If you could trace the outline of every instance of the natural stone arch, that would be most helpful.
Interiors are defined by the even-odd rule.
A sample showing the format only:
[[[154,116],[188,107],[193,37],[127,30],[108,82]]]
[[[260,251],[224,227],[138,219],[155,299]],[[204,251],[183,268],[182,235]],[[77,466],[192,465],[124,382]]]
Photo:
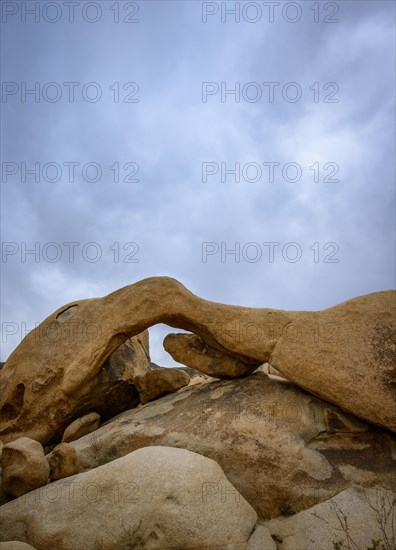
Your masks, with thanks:
[[[71,408],[74,400],[97,373],[111,353],[129,338],[158,323],[162,323],[194,333],[201,339],[202,345],[195,339],[195,350],[185,344],[189,335],[179,337],[178,357],[190,366],[202,369],[202,355],[212,354],[217,361],[216,376],[223,377],[247,374],[266,361],[292,381],[319,397],[335,404],[371,422],[396,430],[394,406],[394,366],[391,336],[395,330],[395,291],[380,292],[356,298],[320,312],[292,312],[263,308],[249,308],[210,302],[196,296],[174,279],[166,277],[152,277],[122,288],[102,298],[73,302],[57,310],[25,338],[8,359],[0,373],[1,408],[9,406],[18,383],[25,386],[24,401],[17,416],[3,423],[0,434],[5,441],[25,434],[45,442],[51,435],[51,423],[60,421],[62,412]],[[40,409],[40,396],[50,392],[53,411]],[[42,384],[33,399],[31,387],[41,378]],[[236,360],[242,371],[234,370]],[[252,337],[252,327],[257,329]],[[183,346],[190,351],[183,353]]]

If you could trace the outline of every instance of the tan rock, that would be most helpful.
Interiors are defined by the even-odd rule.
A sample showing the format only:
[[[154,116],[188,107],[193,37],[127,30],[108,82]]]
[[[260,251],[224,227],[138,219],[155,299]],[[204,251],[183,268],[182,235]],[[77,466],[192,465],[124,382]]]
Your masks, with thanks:
[[[298,314],[279,339],[270,358],[270,364],[286,377],[320,398],[336,404],[342,408],[370,422],[387,428],[396,432],[396,291],[385,291],[371,294],[355,298],[321,312],[305,312]]]
[[[160,368],[148,372],[144,375],[135,377],[134,381],[140,397],[141,403],[146,403],[166,394],[172,393],[189,384],[190,378],[188,374],[181,370],[176,368]]]
[[[126,454],[138,448],[150,445],[162,445],[186,448],[211,458],[220,464],[230,481],[263,518],[276,517],[289,507],[299,511],[312,506],[355,484],[367,486],[378,484],[396,488],[394,473],[396,466],[396,439],[389,432],[370,425],[311,395],[289,382],[274,380],[261,372],[241,379],[216,381],[190,386],[129,411],[125,411],[91,434],[71,443],[77,450],[82,468],[88,469]]]
[[[199,383],[207,381],[213,381],[215,377],[208,375],[207,375],[200,371],[186,366],[182,366],[184,367],[178,367],[178,369],[188,374],[189,378],[190,378],[189,385],[193,385]],[[159,366],[152,362],[151,363],[151,367],[154,368],[164,368]]]
[[[190,377],[190,380],[189,385],[193,385],[198,384],[209,381],[209,380],[211,377],[202,373],[198,373],[192,377]]]
[[[33,546],[29,545],[29,544],[18,541],[12,541],[8,542],[0,542],[0,550],[35,550]]]
[[[181,449],[154,446],[143,448],[122,458],[85,473],[55,482],[42,489],[4,505],[0,517],[0,536],[2,540],[20,539],[27,542],[34,541],[39,550],[79,550],[109,550],[126,548],[160,550],[171,548],[178,550],[191,550],[199,548],[217,548],[245,550],[248,540],[257,520],[257,514],[230,483],[217,463],[195,453]]]
[[[1,461],[3,488],[5,494],[14,497],[18,497],[35,489],[41,487],[47,483],[50,469],[48,463],[45,458],[43,447],[39,442],[23,437],[4,445]]]
[[[30,364],[23,361],[9,370],[3,368],[0,372],[0,386],[4,396],[4,404],[0,412],[3,421],[0,430],[0,438],[7,442],[25,434],[45,444],[51,441],[60,441],[64,431],[75,419],[94,410],[99,414],[103,422],[124,410],[132,408],[140,404],[139,395],[134,384],[134,377],[143,374],[150,369],[150,360],[147,353],[148,345],[148,331],[128,340],[118,347],[103,364],[96,374],[77,387],[71,395],[66,395],[61,388],[61,381],[68,368],[67,361],[60,364],[46,356],[41,365],[33,360]],[[36,335],[38,343],[27,337],[25,351],[29,355],[29,341],[34,349],[37,346],[51,347],[62,340],[63,331],[69,331],[76,340],[80,339],[81,346],[88,345],[94,332],[101,329],[101,323],[89,322],[83,323],[79,314],[80,304],[70,309],[66,306],[53,315],[50,321],[43,323],[41,335]],[[67,311],[73,311],[77,311],[70,319],[62,320]],[[58,335],[56,339],[52,336],[47,340],[52,329]],[[15,385],[16,390],[10,390]]]
[[[323,311],[293,312],[263,308],[259,309],[225,305],[200,299],[175,280],[167,277],[154,277],[130,285],[101,298],[72,303],[56,311],[34,330],[30,332],[10,356],[0,372],[0,412],[4,420],[0,435],[4,442],[26,434],[43,442],[53,438],[57,429],[62,431],[75,418],[70,413],[93,392],[103,400],[101,377],[107,358],[126,340],[158,322],[191,331],[203,340],[212,354],[212,348],[255,368],[267,361],[284,376],[314,394],[368,421],[396,431],[395,394],[395,291],[379,292],[355,298]],[[230,376],[229,364],[222,355],[221,366],[216,369],[216,376]],[[103,419],[103,413],[90,401],[88,410],[97,410]],[[198,352],[197,365],[202,363],[202,353]]]
[[[277,546],[274,540],[273,540],[269,531],[264,525],[257,523],[255,528],[248,542],[247,550],[277,550]]]
[[[248,363],[230,354],[225,353],[212,347],[201,338],[193,334],[186,334],[169,334],[164,340],[163,344],[166,351],[171,355],[174,360],[184,364],[191,368],[196,369],[208,375],[218,378],[233,378],[247,375],[252,373],[257,367],[257,362]]]
[[[149,336],[147,330],[130,339],[120,346],[113,352],[101,368],[106,374],[105,378],[107,388],[103,403],[97,408],[92,406],[91,409],[97,411],[101,416],[101,421],[105,421],[122,411],[135,407],[139,404],[139,395],[135,386],[134,381],[136,376],[141,376],[150,370],[150,357],[148,352],[149,342]],[[102,380],[101,385],[105,384]]]
[[[282,378],[285,379],[281,374],[280,372],[273,368],[270,364],[266,362],[266,363],[257,368],[255,372],[263,372],[268,375],[274,377]]]
[[[96,430],[100,423],[100,415],[94,412],[83,416],[77,419],[70,424],[65,430],[62,438],[62,442],[69,442],[75,440]]]
[[[50,477],[51,481],[62,479],[76,474],[79,472],[80,466],[78,455],[74,447],[67,443],[61,443],[53,449],[53,451],[46,457],[50,467]]]
[[[343,491],[327,501],[287,518],[277,518],[265,523],[266,527],[277,540],[281,541],[281,550],[294,550],[298,549],[313,550],[332,550],[336,548],[367,549],[371,548],[386,549],[396,548],[395,515],[396,494],[390,491],[379,487],[366,489],[357,486]],[[375,547],[373,541],[378,541]]]

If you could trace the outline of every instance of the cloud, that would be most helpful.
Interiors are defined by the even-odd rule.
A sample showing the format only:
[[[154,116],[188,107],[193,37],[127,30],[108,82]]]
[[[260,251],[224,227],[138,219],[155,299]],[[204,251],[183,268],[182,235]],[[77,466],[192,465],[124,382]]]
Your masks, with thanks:
[[[60,83],[63,98],[54,104],[41,98],[37,104],[30,95],[23,104],[18,93],[3,103],[3,162],[15,162],[19,173],[2,182],[2,241],[17,243],[18,252],[2,261],[2,322],[32,327],[61,305],[75,299],[100,296],[145,277],[156,275],[174,276],[203,298],[233,304],[294,309],[322,309],[356,295],[394,287],[394,4],[387,2],[353,2],[341,3],[338,24],[313,23],[313,14],[302,2],[303,20],[292,25],[278,16],[275,21],[222,23],[219,15],[202,24],[200,2],[140,2],[139,24],[114,24],[107,8],[98,24],[89,24],[77,16],[75,23],[21,23],[16,17],[4,25],[3,41],[9,56],[3,60],[3,80],[31,84]],[[167,328],[153,328],[151,344],[153,360],[166,366],[174,363],[160,346]],[[41,169],[50,161],[62,167],[62,178],[56,183],[46,182]],[[103,95],[96,104],[83,99],[82,90],[88,82],[96,82]],[[22,330],[11,336],[3,331],[2,361],[18,343]],[[31,168],[39,162],[41,181],[21,181],[22,162]],[[299,182],[284,177],[282,169],[289,163],[298,163],[302,172]],[[216,82],[220,91],[202,103],[202,82]],[[86,181],[93,174],[83,168],[95,162],[103,172],[99,182]],[[202,181],[204,162],[216,163],[219,172]],[[293,93],[293,81],[301,87],[302,99],[294,103],[281,94]],[[240,87],[239,102],[230,94],[221,102],[221,83],[229,90]],[[50,243],[57,243],[63,253],[58,261],[49,261]],[[133,90],[132,82],[139,83],[138,103],[123,102]],[[67,101],[67,82],[77,82],[75,102]],[[219,251],[203,260],[204,243],[214,243]],[[38,243],[39,262],[30,253],[24,263],[23,245],[31,249]],[[269,182],[267,162],[277,162],[275,181]],[[74,182],[70,182],[65,163],[76,162]],[[337,164],[337,184],[323,181]],[[239,183],[230,172],[222,180],[222,172],[239,166]],[[274,103],[268,100],[269,82],[276,82]],[[256,103],[245,99],[256,90],[263,94]],[[73,260],[68,257],[70,242],[77,243]],[[94,242],[101,255],[97,262],[88,259],[95,251]],[[323,102],[333,91],[338,103]],[[275,243],[273,263],[269,258],[270,242]],[[252,181],[258,165],[262,171],[259,181]],[[290,261],[294,251],[301,252],[300,261]],[[137,183],[121,181],[129,176],[140,179]],[[315,162],[320,181],[315,182]],[[117,89],[121,100],[113,102]]]

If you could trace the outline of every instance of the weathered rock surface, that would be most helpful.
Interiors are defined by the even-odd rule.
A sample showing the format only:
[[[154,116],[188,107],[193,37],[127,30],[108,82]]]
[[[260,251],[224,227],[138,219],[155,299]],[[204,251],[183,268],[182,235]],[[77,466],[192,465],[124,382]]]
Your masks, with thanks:
[[[263,372],[268,375],[272,377],[279,377],[285,379],[281,374],[280,372],[273,368],[270,364],[266,362],[266,363],[257,368],[255,372]]]
[[[169,334],[164,340],[164,348],[172,356],[174,360],[187,365],[189,367],[200,371],[216,378],[232,378],[244,376],[252,373],[257,367],[257,363],[247,363],[232,355],[223,352],[210,346],[201,338],[193,334]]]
[[[168,393],[172,393],[189,384],[190,378],[188,374],[181,370],[176,368],[160,368],[148,372],[141,376],[137,376],[134,381],[139,394],[141,403],[144,404]]]
[[[100,405],[96,407],[91,403],[90,411],[94,411],[100,414],[102,421],[110,418],[119,412],[129,409],[135,406],[139,403],[139,396],[134,383],[135,377],[142,375],[150,370],[149,339],[148,331],[144,331],[126,341],[114,351],[101,367],[101,371],[105,373],[104,379],[99,383],[103,386],[106,386],[106,392],[103,398],[104,400]]]
[[[250,310],[251,318],[249,323],[246,318],[246,308],[241,308],[239,323],[236,314],[232,321],[226,318],[221,326],[219,321],[215,329],[217,341],[229,350],[268,362],[281,375],[321,398],[338,405],[343,409],[371,422],[396,432],[396,291],[385,291],[358,297],[323,311],[315,312],[288,312],[272,310]],[[251,366],[246,364],[246,373],[239,363],[235,369],[231,366],[227,353],[218,353],[201,338],[186,334],[169,334],[164,341],[164,347],[175,360],[219,378],[247,374]]]
[[[4,493],[9,496],[18,497],[27,493],[46,484],[49,478],[50,468],[46,459],[45,459],[43,447],[39,442],[23,437],[7,444],[3,448],[1,460],[1,473]]]
[[[207,375],[202,372],[190,367],[185,366],[181,366],[177,368],[184,372],[188,375],[190,379],[189,384],[193,384],[200,383],[204,381],[213,381],[214,377]],[[168,368],[166,367],[162,367],[152,362],[150,364],[153,369],[157,369]]]
[[[67,374],[69,367],[68,360],[58,362],[56,358],[57,351],[66,343],[63,339],[68,331],[71,348],[75,347],[77,353],[90,343],[96,333],[103,329],[102,313],[98,314],[100,321],[90,320],[84,321],[83,307],[88,300],[63,307],[40,325],[41,329],[34,337],[31,333],[24,339],[21,353],[18,352],[14,363],[13,353],[0,373],[0,397],[2,425],[0,429],[0,438],[4,441],[9,441],[26,435],[45,444],[51,441],[60,441],[64,430],[76,419],[85,413],[97,412],[105,420],[123,411],[137,406],[140,402],[138,393],[134,384],[134,377],[143,374],[150,369],[150,360],[148,352],[148,332],[142,333],[128,340],[112,353],[96,372],[77,385],[70,395],[62,392],[62,381]],[[37,349],[46,349],[40,365]],[[89,361],[95,361],[96,349]],[[81,363],[82,372],[88,366]]]
[[[156,323],[163,323],[190,331],[200,337],[210,351],[217,350],[227,357],[232,355],[247,365],[250,371],[267,361],[285,376],[313,394],[373,423],[396,431],[395,393],[395,291],[385,291],[354,298],[331,308],[316,312],[291,312],[264,308],[260,309],[225,305],[200,299],[175,280],[167,277],[153,277],[122,288],[102,298],[71,303],[56,311],[26,337],[10,356],[0,372],[0,409],[4,422],[0,435],[4,442],[25,434],[44,442],[55,435],[51,425],[62,431],[78,415],[93,410],[103,415],[89,396],[99,396],[104,407],[116,405],[118,400],[102,399],[103,378],[108,379],[104,365],[111,354],[129,337],[135,336]],[[228,361],[222,356],[223,369],[216,370],[216,376],[230,376]],[[198,352],[197,366],[202,365],[202,353]]]
[[[257,523],[255,528],[248,542],[247,550],[277,550],[277,546],[268,529],[264,526]]]
[[[396,292],[389,291],[375,293],[355,298],[321,312],[306,312],[299,314],[290,326],[293,336],[286,329],[277,342],[269,360],[270,364],[286,377],[312,393],[372,423],[383,426],[395,432],[396,428]]]
[[[3,489],[3,483],[1,475],[1,467],[0,470],[0,501],[1,503],[5,502],[5,499],[7,499],[6,495]]]
[[[0,550],[35,550],[33,546],[29,545],[29,544],[18,541],[11,541],[7,542],[0,542]]]
[[[185,448],[216,460],[222,467],[230,481],[263,518],[277,517],[289,505],[297,512],[329,498],[338,492],[355,484],[367,485],[380,484],[396,488],[396,482],[393,474],[396,464],[396,438],[387,431],[371,426],[331,405],[316,398],[287,381],[273,380],[261,372],[241,379],[216,381],[189,386],[136,409],[124,412],[100,427],[96,432],[71,443],[77,449],[82,468],[93,468],[99,464],[124,455],[138,448],[150,445],[162,445]]]
[[[96,430],[100,423],[100,415],[94,412],[83,416],[77,419],[70,424],[66,429],[62,437],[62,442],[66,443],[75,440]]]
[[[277,518],[265,523],[265,526],[277,540],[282,542],[278,543],[278,550],[333,550],[337,548],[366,549],[373,548],[389,550],[396,548],[396,494],[380,487],[368,489],[356,486],[338,494],[331,499],[290,517],[286,518]],[[373,541],[378,541],[377,546],[373,546]]]
[[[86,550],[112,550],[116,548],[133,548],[137,550],[163,550],[167,548],[183,550],[202,548],[216,548],[246,550],[246,545],[257,520],[255,511],[232,486],[217,463],[188,450],[162,447],[146,447],[113,462],[65,480],[56,481],[44,488],[4,505],[1,510],[0,521],[0,536],[3,541],[8,540],[35,541],[35,545],[42,550],[73,550],[80,548]]]
[[[50,477],[51,481],[62,479],[76,474],[79,472],[80,466],[78,455],[74,447],[67,443],[61,443],[53,449],[53,450],[46,458],[50,467]]]

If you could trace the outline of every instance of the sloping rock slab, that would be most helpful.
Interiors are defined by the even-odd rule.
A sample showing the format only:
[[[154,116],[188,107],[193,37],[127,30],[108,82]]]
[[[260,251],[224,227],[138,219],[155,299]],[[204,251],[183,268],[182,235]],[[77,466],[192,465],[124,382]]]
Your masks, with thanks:
[[[261,517],[267,518],[279,516],[288,505],[297,511],[305,509],[332,496],[355,483],[366,486],[377,484],[396,487],[393,471],[396,465],[396,444],[394,436],[384,430],[369,425],[331,405],[314,397],[287,381],[273,380],[261,372],[242,379],[204,383],[185,387],[175,393],[121,414],[100,427],[96,432],[71,443],[76,448],[83,468],[93,468],[102,463],[124,455],[138,448],[150,445],[162,445],[185,448],[216,460],[237,489],[256,510]]]
[[[331,499],[290,517],[274,519],[264,524],[278,542],[278,550],[294,550],[298,549],[311,550],[357,549],[380,549],[390,550],[396,547],[396,494],[380,487],[368,489],[356,486],[338,494]]]

